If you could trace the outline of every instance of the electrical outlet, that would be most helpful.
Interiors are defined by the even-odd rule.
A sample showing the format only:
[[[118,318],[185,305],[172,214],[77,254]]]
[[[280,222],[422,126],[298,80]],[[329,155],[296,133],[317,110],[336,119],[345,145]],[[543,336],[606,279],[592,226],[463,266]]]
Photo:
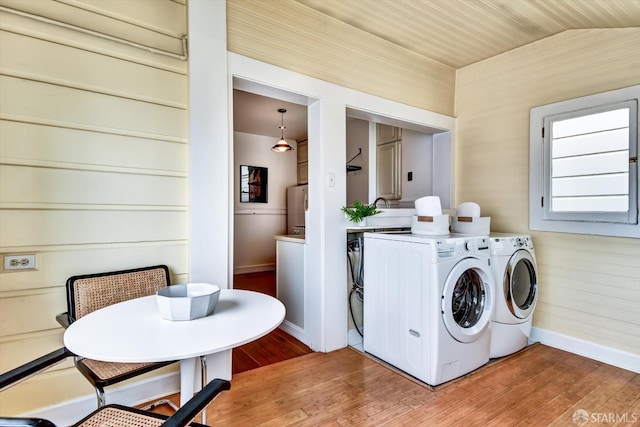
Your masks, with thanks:
[[[3,255],[3,267],[5,271],[24,270],[34,270],[36,267],[35,262],[36,258],[36,254],[18,254],[14,255]]]

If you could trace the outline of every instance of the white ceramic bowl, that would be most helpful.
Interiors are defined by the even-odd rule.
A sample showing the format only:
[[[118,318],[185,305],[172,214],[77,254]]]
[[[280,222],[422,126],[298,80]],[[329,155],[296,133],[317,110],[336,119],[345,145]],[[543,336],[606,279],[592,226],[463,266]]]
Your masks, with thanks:
[[[174,285],[168,286],[158,291],[156,297],[159,310],[162,317],[168,320],[177,321],[192,320],[204,317],[212,314],[218,302],[220,293],[220,286],[206,283],[188,283],[186,284]]]

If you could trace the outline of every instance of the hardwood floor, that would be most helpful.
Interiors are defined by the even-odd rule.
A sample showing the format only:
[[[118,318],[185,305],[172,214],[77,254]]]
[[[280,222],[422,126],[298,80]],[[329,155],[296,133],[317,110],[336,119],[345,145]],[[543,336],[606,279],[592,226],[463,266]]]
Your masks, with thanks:
[[[417,382],[354,350],[347,348],[326,354],[315,353],[234,375],[231,390],[222,394],[208,407],[207,420],[210,426],[421,426],[444,425],[485,426],[572,426],[574,413],[583,409],[590,417],[617,417],[617,425],[640,425],[640,375],[543,345],[534,345],[518,354],[502,359],[478,370],[467,376],[433,389]]]
[[[232,363],[234,375],[241,372],[311,353],[311,349],[279,328],[264,337],[234,349]],[[275,271],[262,272],[245,274],[234,276],[234,288],[261,292],[276,297]]]
[[[298,357],[313,352],[310,348],[295,338],[280,329],[275,330],[259,339],[236,348],[232,349],[232,375],[234,376],[239,373]],[[234,289],[250,290],[264,293],[276,297],[275,271],[262,272],[245,274],[234,276]],[[161,405],[153,409],[153,412],[169,415],[175,412],[167,405]],[[179,393],[166,397],[178,405],[179,399]]]
[[[583,425],[573,421],[574,416],[585,414],[588,418],[584,426],[601,425],[640,426],[640,374],[635,373],[540,344],[532,346],[514,355],[494,361],[466,376],[437,387],[430,387],[368,356],[349,348],[327,353],[311,353],[282,331],[277,330],[261,339],[235,350],[233,354],[234,373],[231,390],[220,395],[207,407],[207,424],[211,426],[417,426],[572,426]],[[262,287],[266,293],[272,292],[269,274],[255,273],[236,280],[236,286]],[[177,404],[180,395],[167,396]]]

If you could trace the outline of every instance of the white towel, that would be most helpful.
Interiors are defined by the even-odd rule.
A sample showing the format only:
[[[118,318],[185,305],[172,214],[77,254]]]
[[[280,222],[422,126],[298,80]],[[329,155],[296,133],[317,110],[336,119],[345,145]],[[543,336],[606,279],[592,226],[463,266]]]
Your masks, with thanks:
[[[461,217],[480,217],[481,212],[480,207],[477,203],[471,202],[462,203],[457,207],[456,216]]]
[[[415,203],[416,214],[419,216],[438,216],[442,215],[442,212],[440,198],[437,196],[426,196],[428,197],[423,197],[416,200]]]

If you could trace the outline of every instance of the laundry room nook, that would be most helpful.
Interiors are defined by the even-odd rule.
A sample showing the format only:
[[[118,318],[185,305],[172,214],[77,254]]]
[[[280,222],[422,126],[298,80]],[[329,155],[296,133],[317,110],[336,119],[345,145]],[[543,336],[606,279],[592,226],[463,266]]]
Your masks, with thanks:
[[[349,226],[347,248],[349,280],[350,346],[430,386],[437,386],[466,375],[488,364],[490,360],[514,354],[529,345],[533,315],[538,296],[538,276],[532,239],[529,235],[491,233],[491,217],[482,216],[481,207],[475,202],[460,203],[455,210],[443,209],[439,196],[426,196],[414,200],[414,209],[405,209],[405,214],[382,226],[385,217],[375,218],[386,210],[376,209],[359,231],[356,225]]]

